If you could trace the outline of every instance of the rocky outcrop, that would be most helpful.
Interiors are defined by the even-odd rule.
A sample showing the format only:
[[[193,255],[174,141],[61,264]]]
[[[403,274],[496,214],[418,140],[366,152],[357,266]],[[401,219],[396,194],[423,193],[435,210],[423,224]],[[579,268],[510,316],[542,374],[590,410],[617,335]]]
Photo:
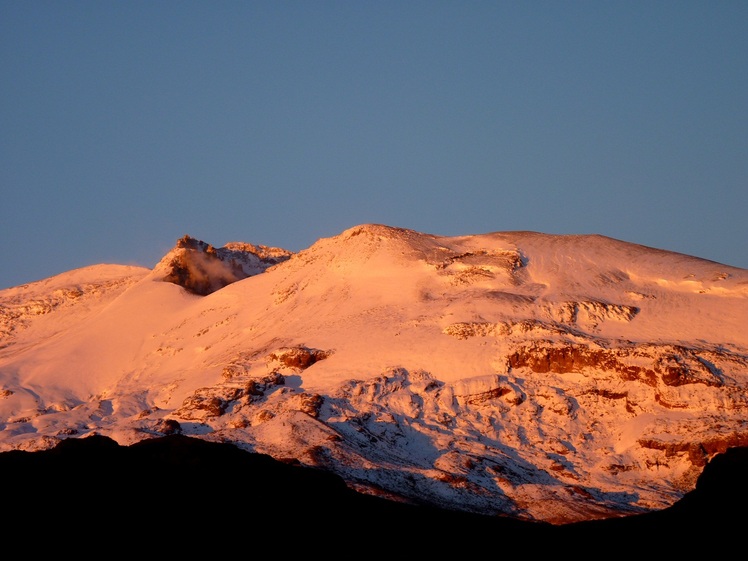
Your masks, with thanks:
[[[223,416],[229,409],[243,407],[263,400],[267,394],[280,387],[285,385],[285,377],[277,372],[258,378],[248,376],[237,369],[227,367],[223,372],[224,382],[215,386],[200,388],[186,398],[178,409],[174,411],[173,416],[176,419],[204,421],[208,419]]]
[[[540,308],[553,320],[563,324],[584,326],[595,330],[602,322],[611,321],[631,322],[640,311],[638,307],[627,305],[610,303],[592,300],[553,302],[541,305]]]
[[[703,384],[707,386],[719,387],[725,384],[719,370],[702,356],[703,351],[672,345],[636,345],[612,349],[596,348],[591,346],[567,344],[563,345],[535,343],[531,345],[522,345],[507,356],[507,369],[528,368],[535,373],[568,373],[589,370],[616,373],[622,380],[629,381],[637,380],[656,387],[660,382],[666,386],[679,386],[689,384]]]
[[[176,415],[180,418],[194,420],[203,419],[207,417],[217,417],[223,415],[231,402],[235,401],[244,395],[244,393],[241,388],[211,387],[209,388],[200,388],[192,395],[186,398],[181,407],[176,411]]]
[[[268,268],[290,258],[292,253],[282,249],[243,243],[233,243],[217,249],[210,244],[186,235],[178,240],[175,248],[157,265],[156,270],[163,274],[163,280],[183,287],[194,294],[207,295],[232,283],[262,272]]]
[[[249,424],[248,417],[253,417],[261,421],[267,420],[283,412],[294,411],[301,412],[313,418],[318,418],[324,401],[323,396],[286,387],[286,377],[280,370],[290,373],[300,372],[310,367],[315,363],[328,357],[332,352],[300,346],[294,347],[282,347],[270,353],[265,357],[270,374],[262,376],[254,375],[240,357],[222,370],[223,381],[215,386],[200,388],[184,400],[180,407],[171,414],[173,419],[206,421],[222,416],[233,417],[226,422],[235,426]]]
[[[310,348],[303,346],[298,346],[279,349],[269,354],[266,358],[269,365],[277,364],[277,365],[299,371],[305,370],[317,362],[327,358],[333,353],[330,351]]]
[[[708,438],[699,440],[672,440],[665,441],[652,438],[639,440],[638,444],[644,448],[663,451],[666,457],[672,457],[678,454],[685,453],[692,464],[699,467],[705,466],[710,458],[734,448],[748,447],[748,427],[742,427],[742,432],[736,430],[728,434],[717,436],[712,436]]]

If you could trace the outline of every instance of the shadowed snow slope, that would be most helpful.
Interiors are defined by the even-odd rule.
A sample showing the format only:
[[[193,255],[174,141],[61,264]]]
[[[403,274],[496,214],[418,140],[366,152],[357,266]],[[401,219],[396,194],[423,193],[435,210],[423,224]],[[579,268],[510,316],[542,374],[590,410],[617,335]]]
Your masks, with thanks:
[[[332,471],[357,490],[405,501],[556,524],[642,513],[668,507],[695,487],[696,478],[714,455],[748,442],[748,270],[599,236],[554,236],[529,231],[447,237],[372,224],[354,227],[297,253],[239,243],[217,249],[186,236],[153,270],[112,265],[85,268],[0,292],[0,451],[50,449],[62,440],[100,434],[127,445],[172,433],[221,442]]]

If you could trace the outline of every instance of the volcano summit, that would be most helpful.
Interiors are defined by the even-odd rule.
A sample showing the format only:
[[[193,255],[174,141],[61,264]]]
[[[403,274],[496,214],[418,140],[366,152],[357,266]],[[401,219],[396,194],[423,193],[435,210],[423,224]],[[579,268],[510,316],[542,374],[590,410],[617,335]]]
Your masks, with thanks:
[[[237,242],[218,248],[186,235],[154,268],[99,264],[0,291],[0,450],[46,451],[63,440],[102,435],[124,446],[174,433],[222,443],[333,472],[358,491],[417,504],[559,524],[645,513],[669,507],[694,488],[698,476],[713,456],[748,442],[748,270],[597,235],[556,236],[533,232],[505,232],[449,237],[366,223],[297,252]]]

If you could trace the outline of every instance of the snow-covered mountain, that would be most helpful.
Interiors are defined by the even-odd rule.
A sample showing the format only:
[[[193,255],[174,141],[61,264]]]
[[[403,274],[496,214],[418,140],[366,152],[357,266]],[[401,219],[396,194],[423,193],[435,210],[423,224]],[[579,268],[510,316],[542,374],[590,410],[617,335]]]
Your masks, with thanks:
[[[153,269],[101,264],[0,291],[0,451],[50,449],[62,440],[99,434],[126,446],[175,432],[335,472],[357,491],[415,503],[559,524],[661,510],[691,492],[706,463],[721,451],[748,444],[748,270],[596,235],[560,236],[524,231],[447,237],[367,223],[321,240],[299,253],[238,242],[218,248],[185,235]]]

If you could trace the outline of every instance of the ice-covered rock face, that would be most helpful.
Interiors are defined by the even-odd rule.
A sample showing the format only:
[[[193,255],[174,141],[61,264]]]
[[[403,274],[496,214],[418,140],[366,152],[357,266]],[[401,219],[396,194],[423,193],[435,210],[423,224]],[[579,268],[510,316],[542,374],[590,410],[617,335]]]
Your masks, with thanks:
[[[206,295],[237,281],[262,272],[269,267],[288,259],[292,253],[282,249],[243,243],[233,243],[217,249],[209,244],[186,235],[178,240],[176,247],[158,264],[157,269],[164,272],[163,280],[179,285],[195,294]]]

